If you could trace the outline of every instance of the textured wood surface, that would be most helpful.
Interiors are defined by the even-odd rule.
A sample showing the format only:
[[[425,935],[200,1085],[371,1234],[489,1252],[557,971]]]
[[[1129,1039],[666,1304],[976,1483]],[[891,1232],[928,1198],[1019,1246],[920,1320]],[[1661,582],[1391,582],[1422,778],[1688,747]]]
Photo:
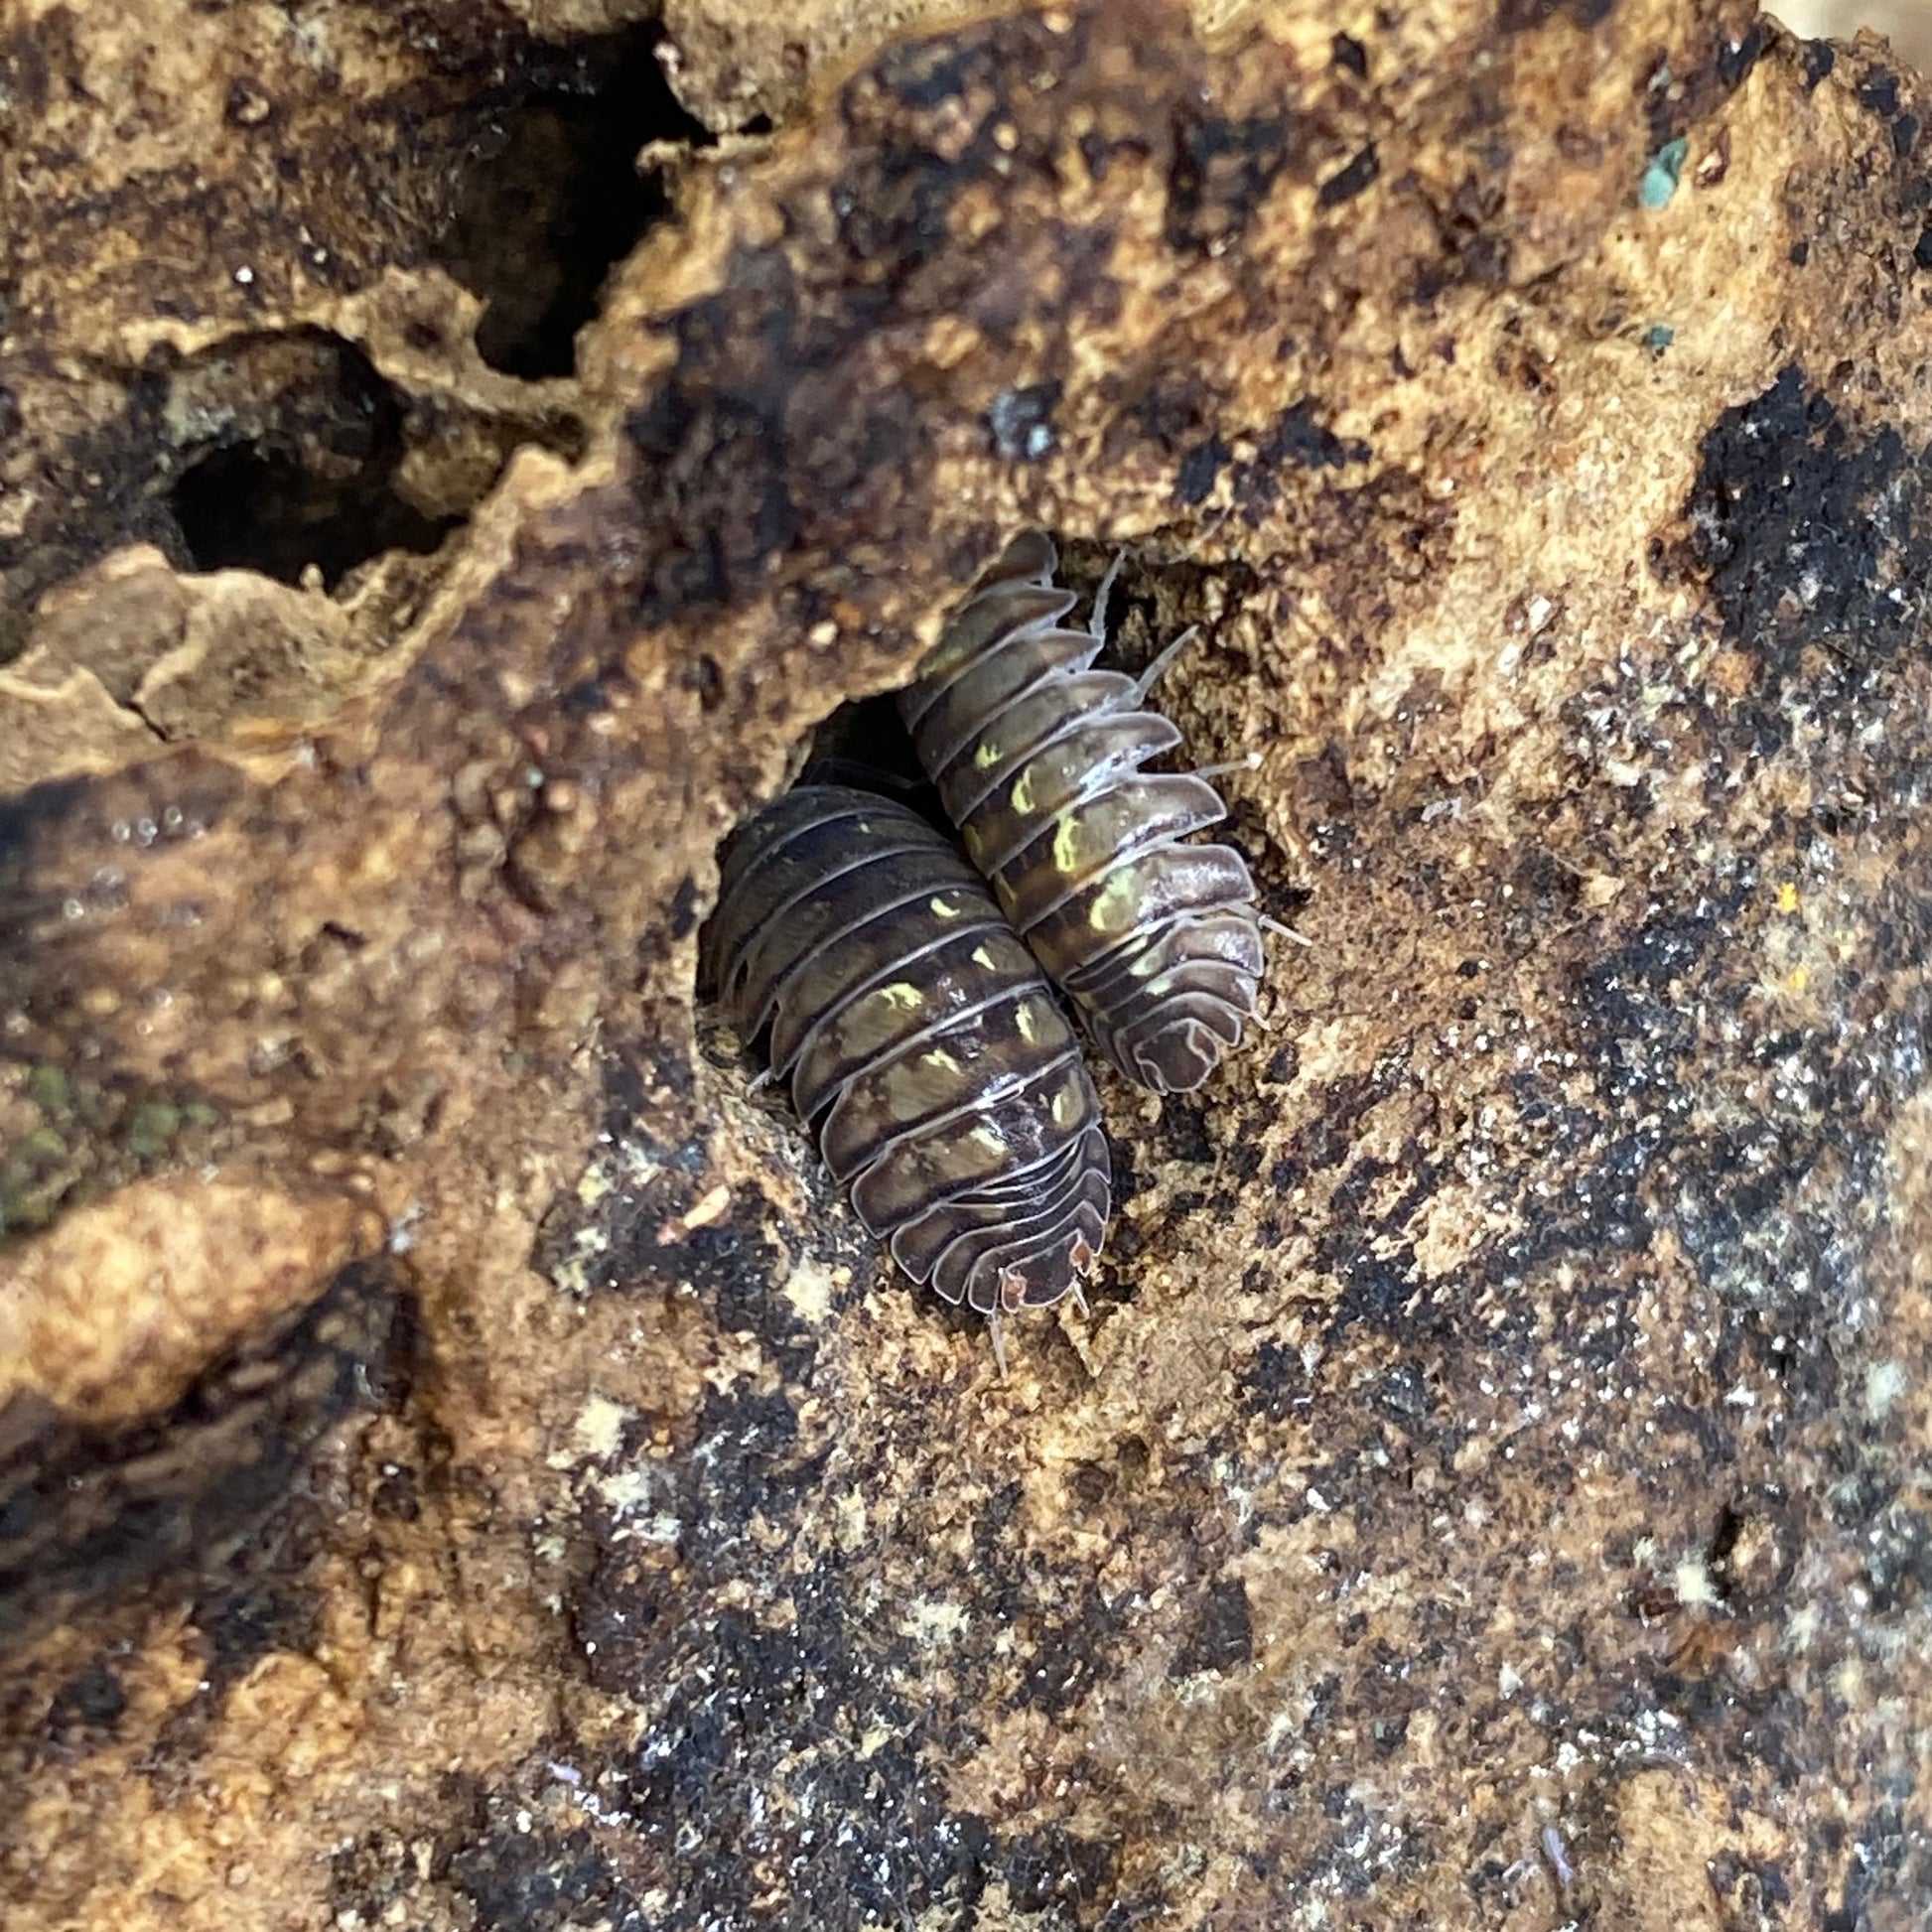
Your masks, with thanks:
[[[668,14],[675,101],[621,11],[40,9],[7,30],[0,688],[0,1877],[18,1926],[992,1926],[1907,1928],[1932,1886],[1926,1852],[1932,1213],[1924,963],[1931,888],[1926,90],[1878,47],[1800,45],[1729,5],[1068,6],[883,44],[909,10],[800,7],[788,42],[697,0]],[[1201,759],[1259,759],[1226,784],[1269,908],[1314,940],[1274,960],[1257,1035],[1197,1097],[1160,1106],[1103,1081],[1120,1207],[1094,1311],[1027,1327],[1002,1385],[979,1331],[903,1289],[691,994],[717,845],[838,705],[902,682],[961,583],[1023,521],[1049,527],[1083,588],[1127,544],[1125,656],[1202,624],[1166,697]],[[655,216],[568,354],[593,140],[665,139]]]

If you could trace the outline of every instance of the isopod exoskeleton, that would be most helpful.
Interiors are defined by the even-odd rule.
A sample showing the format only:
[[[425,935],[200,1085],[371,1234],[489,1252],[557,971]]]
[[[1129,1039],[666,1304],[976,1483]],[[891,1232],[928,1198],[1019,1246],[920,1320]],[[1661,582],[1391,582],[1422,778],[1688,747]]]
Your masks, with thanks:
[[[1077,1039],[1038,969],[983,885],[944,837],[904,805],[843,786],[803,785],[782,796],[743,827],[725,854],[718,905],[701,941],[701,974],[748,1042],[767,1035],[771,1076],[786,1083],[835,1179],[849,1187],[855,1211],[908,1276],[987,1315],[1054,1305],[1095,1268],[1110,1207],[1110,1164],[1096,1097]]]
[[[1084,631],[1062,626],[1076,595],[1053,584],[1056,549],[1042,532],[1017,536],[977,581],[898,703],[920,758],[971,857],[1039,963],[1075,1002],[1097,1046],[1126,1076],[1162,1094],[1191,1090],[1205,1080],[1252,1017],[1264,959],[1254,882],[1241,855],[1228,845],[1189,843],[1191,835],[1225,818],[1222,797],[1201,773],[1149,773],[1140,767],[1182,743],[1179,730],[1143,701],[1173,646],[1140,679],[1091,667],[1102,647],[1110,570]]]

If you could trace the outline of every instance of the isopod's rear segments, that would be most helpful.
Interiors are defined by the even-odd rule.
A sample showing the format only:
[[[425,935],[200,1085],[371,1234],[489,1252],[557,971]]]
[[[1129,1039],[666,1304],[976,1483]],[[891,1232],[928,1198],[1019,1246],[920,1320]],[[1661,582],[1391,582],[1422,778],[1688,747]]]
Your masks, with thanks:
[[[1035,964],[981,883],[947,843],[902,805],[836,787],[808,786],[788,794],[756,819],[726,857],[719,907],[700,947],[711,983],[721,986],[748,1040],[765,1032],[835,1177],[849,1183],[855,1209],[909,1276],[995,1319],[1001,1311],[1053,1306],[1096,1267],[1110,1206],[1110,1168],[1095,1095],[1075,1038]]]
[[[982,1313],[991,1313],[1003,1299],[993,1295],[998,1279],[977,1268],[988,1253],[1060,1232],[1079,1233],[1095,1251],[1104,1232],[1110,1203],[1103,1143],[1098,1127],[1018,1173],[1013,1188],[986,1188],[970,1203],[956,1201],[902,1225],[892,1237],[893,1255],[911,1273],[929,1276],[934,1290],[954,1306],[964,1301]]]
[[[1191,981],[1198,989],[1216,994],[1231,1008],[1240,1010],[1266,966],[1254,921],[1234,913],[1183,913],[1152,933],[1131,935],[1125,943],[1069,976],[1075,994],[1111,1011],[1123,1022],[1143,1003],[1157,1003],[1174,990],[1173,976],[1184,966],[1191,967]]]
[[[1027,532],[982,574],[899,706],[921,759],[973,857],[1037,959],[1076,1003],[1096,1043],[1128,1076],[1160,1092],[1186,1091],[1205,1079],[1254,1014],[1262,963],[1257,896],[1247,866],[1231,847],[1188,842],[1226,815],[1223,801],[1202,773],[1144,774],[1143,764],[1181,742],[1173,725],[1141,707],[1149,689],[1191,632],[1161,653],[1138,680],[1090,668],[1104,640],[1106,602],[1121,559],[1108,569],[1084,633],[1057,627],[1075,600],[1050,585],[1056,553],[1042,532]]]
[[[1163,923],[1133,932],[1118,946],[1069,977],[1068,992],[1084,1010],[1106,1017],[1091,1026],[1097,1046],[1128,1077],[1162,1092],[1187,1091],[1203,1079],[1224,1051],[1238,1045],[1245,1023],[1252,1018],[1265,961],[1252,905],[1205,911],[1181,910]]]

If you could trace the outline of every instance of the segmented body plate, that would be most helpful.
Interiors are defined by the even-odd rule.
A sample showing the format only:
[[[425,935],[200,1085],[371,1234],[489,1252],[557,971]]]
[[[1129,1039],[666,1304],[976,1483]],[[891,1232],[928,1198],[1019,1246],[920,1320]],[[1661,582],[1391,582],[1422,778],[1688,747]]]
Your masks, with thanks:
[[[1253,880],[1242,857],[1229,845],[1192,843],[1192,836],[1226,816],[1220,793],[1198,774],[1145,772],[1145,762],[1182,743],[1173,722],[1141,705],[1142,687],[1120,673],[1091,668],[1104,643],[1101,609],[1085,631],[1062,626],[1075,595],[1052,584],[1055,549],[1041,532],[1019,535],[979,580],[900,702],[901,715],[971,858],[1043,968],[1075,1001],[1096,1044],[1128,1077],[1159,1092],[1186,1091],[1205,1079],[1251,1019],[1264,960]]]
[[[1110,1206],[1110,1166],[1095,1094],[1077,1040],[1035,962],[981,882],[942,836],[906,807],[854,789],[808,784],[785,794],[749,823],[726,853],[718,906],[703,938],[703,973],[747,1040],[768,1034],[770,1062],[861,1217],[910,1277],[987,1314],[1058,1302],[1096,1262]]]

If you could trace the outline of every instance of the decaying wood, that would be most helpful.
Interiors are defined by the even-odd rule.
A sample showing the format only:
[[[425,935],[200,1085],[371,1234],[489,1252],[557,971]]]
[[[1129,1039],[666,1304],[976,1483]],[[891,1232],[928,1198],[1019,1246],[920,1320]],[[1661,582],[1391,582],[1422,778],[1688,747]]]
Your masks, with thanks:
[[[49,8],[7,30],[0,473],[0,1558],[8,1663],[0,1869],[19,1926],[579,1925],[1905,1926],[1924,1899],[1932,1228],[1925,1074],[1928,704],[1927,93],[1879,45],[1800,46],[1734,5],[1072,6],[919,29],[908,8],[801,5],[785,42],[703,0],[666,14],[676,90],[720,142],[675,156],[664,214],[615,271],[570,367],[505,350],[514,288],[563,286],[558,224],[596,200],[557,155],[647,80],[652,30],[618,7],[347,9]],[[970,573],[1022,523],[1049,528],[1086,589],[1123,543],[1129,656],[1196,621],[1206,637],[1167,690],[1197,759],[1259,760],[1226,783],[1268,906],[1315,941],[1272,962],[1257,1036],[1188,1101],[1103,1086],[1120,1207],[1092,1316],[1035,1328],[1001,1386],[976,1330],[904,1291],[691,998],[717,844],[839,704],[900,684]]]

